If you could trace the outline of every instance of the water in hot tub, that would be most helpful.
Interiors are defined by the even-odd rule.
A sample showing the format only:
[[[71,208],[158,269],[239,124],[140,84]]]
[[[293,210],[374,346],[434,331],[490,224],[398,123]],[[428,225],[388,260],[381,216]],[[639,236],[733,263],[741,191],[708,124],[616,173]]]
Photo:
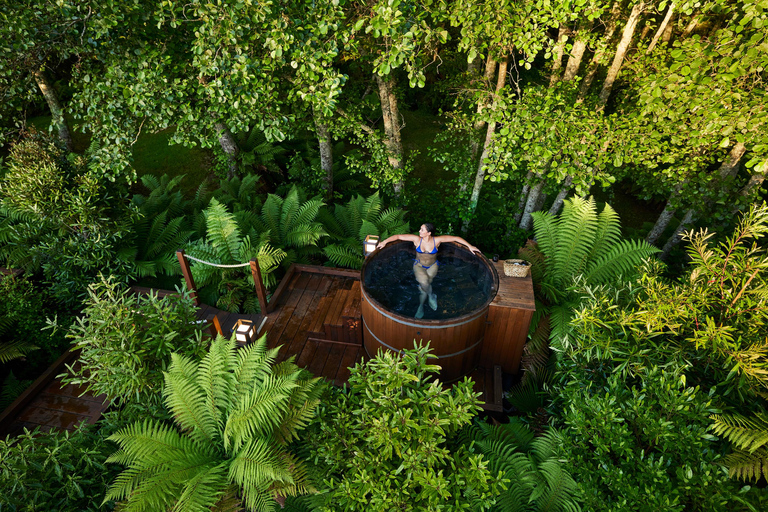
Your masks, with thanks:
[[[437,297],[437,310],[432,310],[426,300],[424,304],[424,316],[422,320],[454,318],[471,312],[483,306],[490,297],[492,280],[488,271],[476,257],[453,251],[444,251],[438,253],[438,271],[432,283],[433,292]],[[405,316],[414,317],[419,305],[419,286],[413,271],[415,252],[412,248],[404,249],[398,247],[396,251],[388,251],[387,257],[379,257],[369,262],[364,278],[366,292],[388,310]]]

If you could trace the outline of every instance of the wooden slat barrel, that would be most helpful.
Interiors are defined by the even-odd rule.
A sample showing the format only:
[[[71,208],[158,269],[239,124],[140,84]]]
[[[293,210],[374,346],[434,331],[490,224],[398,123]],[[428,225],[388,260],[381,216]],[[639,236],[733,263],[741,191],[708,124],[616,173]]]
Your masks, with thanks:
[[[430,342],[431,353],[438,357],[429,362],[441,366],[440,378],[445,382],[451,382],[471,373],[479,364],[485,330],[489,304],[495,296],[498,285],[498,274],[486,258],[477,257],[478,263],[487,267],[494,283],[491,295],[483,306],[469,313],[457,317],[435,320],[418,319],[399,314],[388,309],[369,294],[361,277],[361,311],[363,319],[363,336],[364,346],[369,356],[375,357],[380,348],[397,351],[414,348],[414,341]],[[363,266],[361,276],[365,275],[366,267],[371,259],[377,257],[377,251],[371,255]],[[471,257],[464,249],[453,248],[457,251],[461,250]],[[390,249],[389,246],[381,251]]]

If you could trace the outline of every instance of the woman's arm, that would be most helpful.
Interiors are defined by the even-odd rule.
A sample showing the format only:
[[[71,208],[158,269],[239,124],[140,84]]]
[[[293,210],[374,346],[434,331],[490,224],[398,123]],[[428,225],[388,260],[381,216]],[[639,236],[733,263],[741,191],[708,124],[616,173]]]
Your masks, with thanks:
[[[476,247],[472,245],[464,239],[460,237],[456,236],[448,235],[439,235],[441,236],[434,237],[436,242],[440,244],[444,242],[452,242],[457,243],[463,245],[468,248],[472,252],[482,254],[482,252]]]
[[[393,241],[400,240],[409,241],[415,244],[419,237],[415,235],[407,234],[397,234],[399,235],[394,235],[378,243],[377,248],[381,248]]]

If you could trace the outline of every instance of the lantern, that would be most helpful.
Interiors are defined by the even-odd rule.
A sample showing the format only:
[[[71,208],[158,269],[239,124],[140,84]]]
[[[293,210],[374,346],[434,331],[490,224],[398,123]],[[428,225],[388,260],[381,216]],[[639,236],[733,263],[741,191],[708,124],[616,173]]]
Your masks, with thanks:
[[[249,320],[245,319],[238,319],[234,326],[234,330],[237,343],[247,344],[250,343],[254,340],[256,332],[253,322]]]
[[[373,235],[367,235],[364,242],[364,252],[366,257],[376,250],[377,246],[379,242],[379,236]]]

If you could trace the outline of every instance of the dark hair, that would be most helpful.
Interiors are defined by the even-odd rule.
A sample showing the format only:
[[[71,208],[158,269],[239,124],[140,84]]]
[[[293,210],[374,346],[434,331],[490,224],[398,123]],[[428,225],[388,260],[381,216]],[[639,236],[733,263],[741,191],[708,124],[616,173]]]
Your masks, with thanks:
[[[431,236],[435,236],[435,228],[433,224],[428,222],[423,223],[423,224],[427,231],[430,232]]]

